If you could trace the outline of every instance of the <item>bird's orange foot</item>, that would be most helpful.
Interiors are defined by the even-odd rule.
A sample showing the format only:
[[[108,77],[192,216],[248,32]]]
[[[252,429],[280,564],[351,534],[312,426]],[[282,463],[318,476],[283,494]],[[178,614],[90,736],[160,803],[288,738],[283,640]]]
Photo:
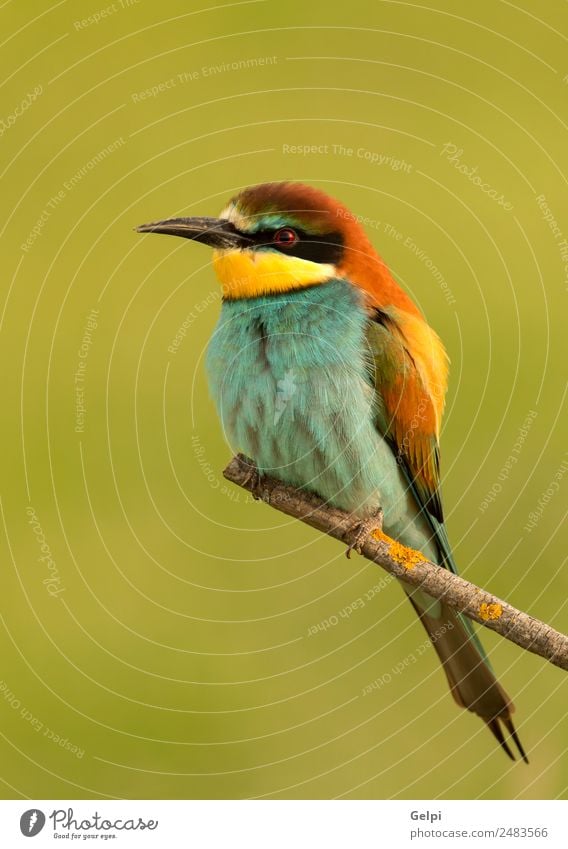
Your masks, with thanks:
[[[247,457],[241,455],[243,460],[248,466],[248,471],[241,485],[249,489],[255,500],[262,500],[268,504],[270,499],[268,491],[264,487],[264,477],[260,472],[254,461]]]
[[[376,530],[382,530],[383,524],[383,511],[380,507],[375,514],[363,520],[357,519],[348,530],[346,535],[351,541],[345,553],[349,560],[354,549],[358,554],[362,554],[362,546],[369,536]]]

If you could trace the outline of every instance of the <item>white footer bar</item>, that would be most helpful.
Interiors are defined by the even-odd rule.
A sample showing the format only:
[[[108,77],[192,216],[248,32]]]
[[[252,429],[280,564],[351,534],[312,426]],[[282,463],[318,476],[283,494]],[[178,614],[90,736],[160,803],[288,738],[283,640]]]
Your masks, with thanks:
[[[69,845],[110,845],[118,848],[154,846],[170,849],[177,847],[209,847],[213,849],[317,849],[366,849],[372,847],[391,849],[462,846],[523,847],[527,849],[565,849],[568,845],[568,801],[362,801],[174,801],[154,800],[124,801],[76,800],[0,801],[0,845],[5,849],[22,846]]]

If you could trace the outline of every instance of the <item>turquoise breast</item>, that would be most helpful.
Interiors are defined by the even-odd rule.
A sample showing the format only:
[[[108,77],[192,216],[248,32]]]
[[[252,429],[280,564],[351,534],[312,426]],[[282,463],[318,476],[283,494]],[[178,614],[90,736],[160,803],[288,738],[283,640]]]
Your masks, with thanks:
[[[349,282],[335,279],[323,284],[283,294],[224,302],[219,321],[208,348],[207,363],[210,387],[226,437],[234,452],[241,451],[254,460],[260,470],[293,485],[315,491],[336,506],[364,517],[382,507],[385,514],[385,530],[416,547],[424,546],[429,535],[390,447],[377,431],[377,401],[369,375],[370,354],[366,337],[368,318],[359,293]]]

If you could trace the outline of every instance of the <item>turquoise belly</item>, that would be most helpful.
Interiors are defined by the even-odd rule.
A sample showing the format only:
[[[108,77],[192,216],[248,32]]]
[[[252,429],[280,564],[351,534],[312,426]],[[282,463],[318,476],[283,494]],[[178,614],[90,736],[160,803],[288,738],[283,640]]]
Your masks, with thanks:
[[[334,281],[284,295],[224,302],[219,322],[209,346],[207,359],[210,387],[227,439],[234,452],[241,451],[253,458],[261,471],[294,485],[314,491],[336,506],[362,516],[384,508],[386,532],[428,553],[430,535],[390,447],[376,430],[376,402],[366,366],[366,313],[356,289],[344,281]]]

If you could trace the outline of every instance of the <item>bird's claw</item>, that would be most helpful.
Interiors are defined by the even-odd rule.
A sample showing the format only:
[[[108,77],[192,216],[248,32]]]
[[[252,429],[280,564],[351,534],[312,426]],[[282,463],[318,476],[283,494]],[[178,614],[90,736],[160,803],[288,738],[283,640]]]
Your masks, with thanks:
[[[376,530],[382,530],[383,522],[383,510],[379,508],[377,512],[371,516],[365,519],[356,521],[348,530],[347,536],[351,537],[351,541],[345,553],[347,558],[350,559],[353,550],[360,554],[362,553],[362,547],[369,536]]]
[[[268,491],[263,487],[264,481],[264,477],[260,472],[254,461],[253,461],[246,457],[246,461],[248,465],[248,470],[242,484],[245,487],[250,491],[255,500],[261,500],[268,504],[270,500]]]

